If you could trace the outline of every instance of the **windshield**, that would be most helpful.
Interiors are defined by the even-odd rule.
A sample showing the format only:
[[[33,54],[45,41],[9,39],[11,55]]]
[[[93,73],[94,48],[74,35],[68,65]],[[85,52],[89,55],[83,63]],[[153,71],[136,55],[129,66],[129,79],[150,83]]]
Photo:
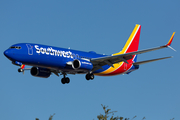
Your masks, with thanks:
[[[15,49],[13,48],[17,49],[21,49],[21,47],[19,46],[11,46],[10,49]]]

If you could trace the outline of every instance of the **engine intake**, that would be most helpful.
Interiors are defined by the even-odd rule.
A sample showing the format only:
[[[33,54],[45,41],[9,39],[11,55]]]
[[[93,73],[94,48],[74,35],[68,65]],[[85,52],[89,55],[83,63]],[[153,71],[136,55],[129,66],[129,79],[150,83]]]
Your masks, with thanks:
[[[30,73],[31,71],[31,75],[37,77],[47,78],[51,75],[51,71],[50,70],[46,68],[36,67],[32,67]]]
[[[76,69],[89,70],[87,71],[92,70],[93,66],[91,62],[84,60],[77,60],[77,59],[73,61],[72,68],[74,69]]]

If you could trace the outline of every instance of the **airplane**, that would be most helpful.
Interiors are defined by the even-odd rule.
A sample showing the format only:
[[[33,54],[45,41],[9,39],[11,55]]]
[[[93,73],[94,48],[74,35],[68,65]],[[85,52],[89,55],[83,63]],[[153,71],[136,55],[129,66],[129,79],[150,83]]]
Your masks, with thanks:
[[[175,31],[172,35],[167,44],[162,46],[143,50],[138,50],[140,36],[141,26],[142,25],[136,24],[134,29],[122,50],[120,52],[110,55],[98,54],[93,51],[87,52],[51,46],[31,43],[21,43],[12,45],[11,47],[4,51],[4,55],[10,60],[11,60],[14,65],[20,66],[17,72],[23,72],[23,74],[25,70],[30,70],[31,75],[36,77],[47,78],[53,73],[58,76],[63,75],[61,82],[63,84],[68,84],[71,80],[67,77],[67,74],[86,74],[85,77],[88,80],[94,80],[94,75],[103,76],[109,76],[123,74],[128,74],[135,70],[139,69],[139,65],[155,61],[171,58],[173,56],[141,61],[137,62],[137,55],[140,54],[168,47],[175,50],[170,46],[174,37]],[[25,68],[25,64],[33,67],[31,68]]]

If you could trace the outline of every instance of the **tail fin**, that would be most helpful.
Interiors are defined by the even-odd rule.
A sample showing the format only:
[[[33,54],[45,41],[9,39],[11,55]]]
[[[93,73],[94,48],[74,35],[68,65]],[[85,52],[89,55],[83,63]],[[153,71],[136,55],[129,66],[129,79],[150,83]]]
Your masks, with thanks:
[[[118,53],[112,55],[117,55],[126,53],[133,52],[137,51],[139,46],[139,42],[141,27],[141,25],[136,24],[136,25],[130,36],[122,50],[123,51],[121,51]],[[135,57],[136,59],[135,54],[132,59],[135,59]]]
[[[120,53],[112,54],[115,55],[122,54],[130,52],[134,52],[138,50],[139,45],[139,41],[140,35],[141,25],[136,24],[136,25],[130,36],[122,50],[123,51],[118,52]]]
[[[122,51],[120,52],[125,53],[134,52],[138,50],[139,44],[140,33],[141,27],[140,25],[136,24],[136,25],[130,36],[125,45]]]

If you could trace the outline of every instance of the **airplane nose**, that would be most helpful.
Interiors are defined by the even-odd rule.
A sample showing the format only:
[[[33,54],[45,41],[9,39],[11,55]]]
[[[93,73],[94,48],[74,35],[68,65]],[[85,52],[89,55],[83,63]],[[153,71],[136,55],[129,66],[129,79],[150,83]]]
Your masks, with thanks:
[[[5,52],[4,50],[4,55],[7,57],[9,57],[9,51],[7,49]]]

